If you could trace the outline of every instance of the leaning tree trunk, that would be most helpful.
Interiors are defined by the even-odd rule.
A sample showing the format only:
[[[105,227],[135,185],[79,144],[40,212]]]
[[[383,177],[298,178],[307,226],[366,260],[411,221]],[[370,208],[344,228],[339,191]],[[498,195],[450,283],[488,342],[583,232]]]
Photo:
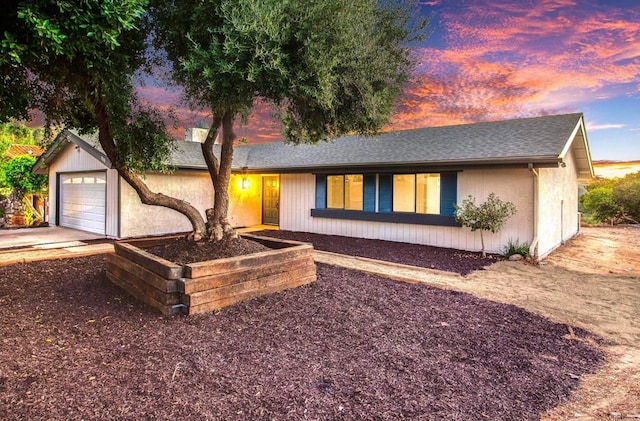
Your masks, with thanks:
[[[482,257],[485,258],[486,256],[484,241],[483,234],[483,230],[481,229],[480,228],[481,245]]]
[[[165,207],[176,211],[187,217],[192,225],[193,230],[189,237],[196,241],[200,240],[206,232],[206,228],[204,220],[198,210],[190,204],[184,201],[159,193],[151,191],[141,178],[135,173],[129,170],[117,154],[114,140],[111,133],[108,114],[105,106],[100,99],[100,88],[93,90],[96,94],[91,97],[96,113],[96,117],[99,129],[99,141],[105,153],[114,166],[120,176],[135,190],[143,204]]]
[[[233,125],[235,113],[229,111],[221,117],[214,118],[212,126],[202,147],[203,153],[214,188],[214,207],[206,211],[207,220],[206,225],[206,237],[211,241],[219,241],[225,238],[234,238],[238,236],[228,220],[229,196],[229,183],[232,169],[233,147],[235,136]],[[220,128],[222,135],[220,161],[215,156],[213,147]]]

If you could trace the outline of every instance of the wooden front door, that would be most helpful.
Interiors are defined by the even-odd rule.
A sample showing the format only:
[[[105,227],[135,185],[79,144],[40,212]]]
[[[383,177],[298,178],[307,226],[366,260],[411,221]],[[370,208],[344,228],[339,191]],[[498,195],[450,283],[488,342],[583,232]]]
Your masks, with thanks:
[[[262,194],[263,198],[262,215],[262,223],[266,225],[279,225],[279,176],[264,176],[262,182],[263,190]]]

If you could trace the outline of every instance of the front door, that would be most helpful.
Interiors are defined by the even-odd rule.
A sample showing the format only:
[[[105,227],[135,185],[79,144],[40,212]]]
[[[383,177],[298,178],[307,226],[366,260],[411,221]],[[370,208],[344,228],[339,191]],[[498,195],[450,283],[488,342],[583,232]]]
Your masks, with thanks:
[[[266,225],[279,225],[279,176],[264,176],[262,181],[263,190],[262,223]]]

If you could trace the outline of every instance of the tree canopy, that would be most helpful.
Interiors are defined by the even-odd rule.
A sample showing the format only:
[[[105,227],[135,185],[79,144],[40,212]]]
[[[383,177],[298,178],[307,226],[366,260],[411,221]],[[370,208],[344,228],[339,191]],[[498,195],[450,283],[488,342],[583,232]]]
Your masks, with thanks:
[[[258,2],[250,0],[178,0],[153,2],[153,21],[160,23],[154,33],[157,48],[163,48],[171,65],[171,75],[174,81],[184,89],[186,100],[195,106],[210,110],[213,122],[203,151],[215,189],[214,209],[208,222],[208,234],[218,237],[230,231],[226,213],[228,180],[235,137],[233,126],[237,119],[247,115],[257,100],[271,104],[281,124],[285,140],[295,143],[311,143],[347,133],[374,133],[387,123],[393,106],[412,70],[408,43],[423,32],[424,22],[412,22],[409,7],[395,2],[378,2],[369,0],[302,2],[294,0],[267,0]],[[222,150],[219,160],[213,153],[212,144],[220,132],[222,141]]]
[[[628,222],[640,223],[640,172],[627,174],[627,175],[621,178],[605,179],[599,180],[587,186],[587,193],[581,197],[581,201],[582,209],[587,213],[591,214],[597,221],[602,222],[606,221],[611,223],[620,222]]]
[[[143,203],[169,207],[186,215],[194,227],[194,237],[218,237],[232,233],[227,218],[228,188],[235,135],[232,129],[237,119],[246,117],[257,100],[270,103],[282,124],[284,137],[293,143],[312,142],[350,132],[374,133],[387,122],[393,106],[412,70],[408,43],[422,32],[424,24],[413,20],[410,9],[402,3],[366,0],[302,2],[295,0],[190,0],[170,1],[124,0],[104,2],[72,2],[65,0],[34,1],[12,2],[1,18],[5,32],[0,37],[0,123],[12,118],[26,118],[30,109],[41,110],[49,122],[59,122],[87,133],[98,128],[100,144],[118,172],[137,192]],[[165,116],[139,100],[134,82],[139,72],[149,71],[163,56],[169,61],[172,80],[183,88],[187,102],[211,112],[212,126],[202,150],[215,190],[214,208],[207,212],[207,227],[198,211],[187,203],[149,190],[138,174],[151,170],[161,170],[173,144],[166,133]],[[223,149],[219,157],[213,153],[213,143],[220,134]]]

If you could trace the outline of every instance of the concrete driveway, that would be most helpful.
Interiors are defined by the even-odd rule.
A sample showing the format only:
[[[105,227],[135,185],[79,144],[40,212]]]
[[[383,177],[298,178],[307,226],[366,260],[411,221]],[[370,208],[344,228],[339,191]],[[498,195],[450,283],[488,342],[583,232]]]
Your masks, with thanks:
[[[72,245],[76,244],[80,246],[83,241],[105,238],[104,235],[90,233],[73,229],[56,226],[50,227],[31,228],[9,229],[0,229],[0,250],[9,248],[38,246],[38,248],[52,248]]]

